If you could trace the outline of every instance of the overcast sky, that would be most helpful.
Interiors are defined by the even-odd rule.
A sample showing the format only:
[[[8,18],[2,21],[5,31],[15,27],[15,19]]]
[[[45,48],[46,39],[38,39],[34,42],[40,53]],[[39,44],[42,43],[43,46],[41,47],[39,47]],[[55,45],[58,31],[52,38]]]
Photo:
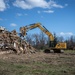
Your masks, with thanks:
[[[12,31],[10,30],[16,29],[18,32],[20,27],[34,23],[40,22],[43,25],[51,32],[54,33],[54,32],[58,34],[58,35],[67,36],[75,35],[75,0],[0,0],[0,26],[6,27],[6,29]],[[41,30],[37,29],[33,29],[35,30],[32,30],[28,33],[37,33]]]

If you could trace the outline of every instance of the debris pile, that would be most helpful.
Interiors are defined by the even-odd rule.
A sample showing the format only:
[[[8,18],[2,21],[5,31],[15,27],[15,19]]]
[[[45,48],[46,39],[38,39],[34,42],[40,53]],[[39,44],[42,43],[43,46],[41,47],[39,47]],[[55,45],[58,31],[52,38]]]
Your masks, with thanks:
[[[19,36],[17,32],[16,31],[16,30],[11,31],[11,32],[6,30],[4,27],[0,27],[0,52],[4,51],[8,51],[6,52],[9,53],[13,51],[14,52],[18,54],[23,53],[35,53],[35,48],[34,48],[28,43],[20,37]]]

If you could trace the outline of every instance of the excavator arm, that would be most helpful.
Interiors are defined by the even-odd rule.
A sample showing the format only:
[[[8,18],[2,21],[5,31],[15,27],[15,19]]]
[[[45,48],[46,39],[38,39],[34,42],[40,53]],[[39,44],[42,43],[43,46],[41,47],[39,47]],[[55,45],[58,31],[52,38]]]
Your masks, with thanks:
[[[31,30],[38,27],[38,28],[44,32],[48,37],[49,35],[50,41],[54,41],[54,37],[53,36],[45,27],[40,24],[42,23],[33,23],[35,24],[31,24],[20,28],[20,32],[21,32],[23,36],[25,36],[27,31]]]

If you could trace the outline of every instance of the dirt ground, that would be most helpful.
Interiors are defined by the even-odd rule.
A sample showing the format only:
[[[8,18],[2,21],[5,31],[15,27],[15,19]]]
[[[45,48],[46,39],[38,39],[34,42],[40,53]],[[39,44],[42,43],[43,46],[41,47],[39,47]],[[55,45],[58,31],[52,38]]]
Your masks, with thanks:
[[[10,53],[6,54],[0,54],[0,75],[75,75],[75,51],[68,51],[70,50],[66,51],[63,53],[51,53],[47,54],[42,52],[42,51],[34,53],[31,54],[31,53],[16,55],[15,53],[11,54],[13,53],[9,54]],[[11,73],[14,72],[13,74]]]

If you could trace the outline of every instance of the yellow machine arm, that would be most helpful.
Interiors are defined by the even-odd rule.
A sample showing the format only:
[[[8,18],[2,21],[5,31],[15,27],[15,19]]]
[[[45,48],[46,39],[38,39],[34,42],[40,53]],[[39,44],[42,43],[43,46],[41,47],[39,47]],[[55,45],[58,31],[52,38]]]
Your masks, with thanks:
[[[44,32],[45,34],[49,36],[50,40],[50,41],[54,41],[54,38],[52,34],[43,26],[39,23],[34,23],[36,24],[31,24],[20,28],[20,32],[21,32],[23,36],[25,36],[27,31],[30,30],[31,30],[38,27],[38,28]]]

